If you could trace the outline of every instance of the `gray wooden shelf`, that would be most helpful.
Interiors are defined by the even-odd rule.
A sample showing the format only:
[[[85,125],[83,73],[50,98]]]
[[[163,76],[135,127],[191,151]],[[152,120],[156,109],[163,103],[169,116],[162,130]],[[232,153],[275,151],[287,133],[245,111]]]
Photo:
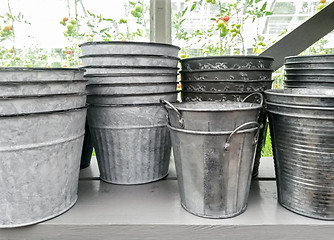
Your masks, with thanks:
[[[95,158],[89,168],[82,170],[79,185],[78,200],[72,209],[60,216],[53,219],[33,226],[11,229],[0,229],[0,240],[25,239],[29,240],[46,239],[111,239],[115,240],[142,239],[176,240],[212,239],[269,239],[273,240],[280,239],[294,240],[317,239],[328,236],[330,240],[334,233],[334,222],[317,220],[298,215],[283,208],[277,202],[276,185],[274,179],[272,158],[263,158],[261,161],[259,179],[253,180],[250,193],[247,210],[242,214],[234,218],[217,220],[201,218],[190,214],[181,207],[175,171],[172,163],[170,176],[163,180],[149,184],[126,186],[109,184],[99,181]]]

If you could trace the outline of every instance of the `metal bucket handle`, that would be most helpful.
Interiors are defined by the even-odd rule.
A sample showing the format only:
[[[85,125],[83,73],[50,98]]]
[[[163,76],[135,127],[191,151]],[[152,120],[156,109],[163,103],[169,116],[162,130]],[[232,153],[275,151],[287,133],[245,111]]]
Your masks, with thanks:
[[[263,100],[263,95],[259,92],[256,92],[252,93],[245,97],[242,101],[243,102],[244,102],[250,97],[256,95],[260,96],[260,101],[261,99],[260,104],[261,105],[263,105],[264,99]]]
[[[256,125],[257,127],[258,128],[256,133],[254,139],[253,145],[256,145],[258,141],[260,125],[258,122],[248,122],[246,123],[245,123],[239,126],[232,131],[227,139],[227,140],[224,147],[225,151],[228,151],[230,148],[230,141],[233,135],[238,131],[247,126],[252,125]]]
[[[163,104],[164,107],[167,111],[168,109],[167,110],[166,105],[170,107],[172,110],[176,112],[179,119],[178,122],[179,123],[181,128],[184,128],[184,118],[183,120],[182,115],[176,107],[166,100],[162,99],[160,99],[160,103]],[[168,120],[169,122],[169,118],[168,116]]]

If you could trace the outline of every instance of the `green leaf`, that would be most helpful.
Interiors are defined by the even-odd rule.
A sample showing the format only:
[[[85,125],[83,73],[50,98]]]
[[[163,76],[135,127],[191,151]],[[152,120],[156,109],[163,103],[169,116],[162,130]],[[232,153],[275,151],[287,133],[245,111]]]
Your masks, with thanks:
[[[197,4],[197,2],[195,2],[194,4],[193,2],[192,8],[191,6],[190,12],[194,10],[196,8]]]
[[[181,16],[185,16],[184,15],[188,9],[188,7],[186,7],[182,12]]]
[[[216,18],[211,18],[210,20],[216,21]]]
[[[260,10],[260,11],[264,11],[265,10],[267,6],[267,2],[265,2],[262,6]]]
[[[111,38],[111,35],[105,32],[103,33],[109,38]]]

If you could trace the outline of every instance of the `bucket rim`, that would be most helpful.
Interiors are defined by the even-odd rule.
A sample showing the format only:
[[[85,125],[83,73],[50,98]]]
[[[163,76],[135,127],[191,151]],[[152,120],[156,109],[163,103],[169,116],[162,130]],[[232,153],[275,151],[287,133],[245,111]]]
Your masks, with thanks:
[[[88,108],[88,104],[84,105],[86,106],[76,108],[66,109],[51,111],[40,112],[26,113],[10,114],[6,115],[0,114],[0,118],[5,118],[22,117],[36,116],[40,115],[49,114],[47,115],[54,114],[61,114],[71,112],[79,111],[84,110]]]
[[[124,41],[91,41],[93,42],[88,42],[82,43],[78,45],[79,47],[93,45],[113,45],[111,44],[117,45],[119,44],[124,45],[128,45],[133,44],[137,45],[158,46],[168,47],[175,48],[179,50],[181,49],[180,47],[175,45],[164,43],[150,42]]]
[[[178,103],[174,105],[177,110],[187,112],[204,112],[202,113],[209,112],[222,112],[241,111],[246,111],[250,110],[261,109],[262,105],[258,103],[240,102],[227,101],[223,102],[211,101],[203,101],[199,102],[190,102]],[[235,105],[239,104],[243,105],[247,105],[247,107],[241,108],[233,108],[232,109],[216,108],[208,109],[192,108],[181,107],[177,105],[181,105],[186,104],[190,105],[203,104],[208,104]],[[173,109],[170,106],[166,105],[166,109],[167,108],[171,110]]]
[[[108,66],[102,65],[89,65],[84,67],[85,69],[88,68],[97,68],[116,69],[150,69],[160,69],[177,70],[180,69],[176,67],[158,66],[138,66],[124,65],[114,66],[106,65]]]
[[[274,61],[274,58],[270,56],[265,56],[247,55],[225,55],[221,56],[212,56],[200,57],[196,57],[181,59],[181,63],[183,62],[195,60],[200,60],[217,59],[229,59],[233,58],[242,59],[256,59],[260,60],[261,59],[265,59]]]
[[[97,78],[102,77],[100,78],[111,77],[152,77],[169,76],[178,76],[178,74],[176,73],[139,73],[115,73],[111,74],[86,74],[85,73],[84,78]]]
[[[294,56],[289,56],[285,57],[286,61],[288,59],[299,59],[313,57],[311,58],[326,57],[334,57],[334,54],[320,54],[318,55],[310,55]]]
[[[198,131],[183,129],[173,127],[169,124],[167,124],[167,127],[171,130],[178,132],[187,133],[185,134],[202,135],[229,135],[234,132],[233,130],[225,131],[211,131],[213,132],[205,131]],[[258,127],[252,127],[248,128],[236,131],[235,134],[246,133],[247,133],[259,130],[258,129]]]
[[[333,64],[334,66],[334,60],[332,61],[315,61],[317,62],[306,61],[290,62],[285,63],[284,65],[290,65],[305,64]],[[333,56],[334,58],[334,55]]]
[[[220,83],[267,83],[275,81],[273,80],[210,80],[206,81],[198,80],[188,80],[182,81],[182,80],[179,82],[184,83],[202,83],[200,84],[207,83],[211,83],[215,84]]]
[[[184,70],[180,71],[180,74],[198,73],[202,73],[217,72],[257,72],[255,71],[264,72],[268,72],[272,73],[273,71],[273,69],[265,68],[257,68],[259,69],[251,68],[238,68],[240,69],[232,68],[227,68],[225,69],[199,69],[188,71]]]
[[[271,89],[267,90],[264,92],[265,94],[270,96],[270,95],[274,96],[287,97],[307,98],[323,98],[334,99],[334,89],[322,88],[310,88],[312,89],[306,88],[293,88],[293,90],[291,89],[288,89],[288,91],[294,91],[294,90],[299,89],[303,89],[303,91],[316,91],[318,90],[324,92],[332,92],[332,95],[316,94],[314,93],[310,94],[306,94],[286,93],[283,91],[287,91],[287,89]]]
[[[164,58],[176,60],[180,60],[180,58],[172,56],[162,55],[143,54],[142,54],[90,54],[86,55],[83,55],[78,58],[104,58],[115,57],[117,58],[122,57],[131,58],[136,57],[153,58]]]
[[[70,71],[83,72],[87,71],[82,67],[76,68],[56,68],[36,67],[31,68],[27,67],[0,67],[0,75],[3,70],[3,72],[8,71],[8,72],[12,71],[25,72],[32,71],[36,72],[41,71]]]
[[[159,92],[149,93],[131,94],[99,94],[101,95],[95,94],[89,95],[87,96],[100,97],[108,97],[112,98],[123,97],[128,97],[135,96],[133,97],[140,96],[149,96],[164,95],[168,94],[167,95],[177,94],[181,91],[174,91],[170,92]]]
[[[102,107],[100,108],[105,107],[133,107],[150,106],[161,106],[161,104],[159,103],[141,103],[135,104],[137,103],[131,104],[104,104],[92,103],[91,105],[90,103],[88,107]]]
[[[307,70],[314,71],[326,71],[330,70],[334,71],[334,69],[332,68],[285,68],[286,73],[287,72],[291,70],[294,71],[303,71]],[[300,74],[295,74],[298,75]]]
[[[190,91],[180,90],[184,93],[188,93],[201,94],[207,94],[218,95],[231,94],[235,94],[239,95],[242,94],[246,94],[248,95],[254,92],[254,91],[245,92],[241,91],[228,91],[220,92],[214,91],[216,92],[212,91]],[[259,93],[263,93],[265,91],[258,91]]]
[[[41,85],[47,84],[51,84],[55,83],[59,84],[72,83],[87,83],[87,80],[83,79],[79,79],[77,80],[47,80],[29,81],[9,81],[1,82],[0,80],[0,85],[21,85],[38,84],[43,84]]]
[[[278,107],[282,107],[295,109],[308,110],[312,110],[329,111],[333,111],[334,113],[334,107],[327,107],[319,106],[321,107],[316,106],[312,106],[298,105],[292,105],[280,104],[267,101],[266,100],[266,105],[270,105]],[[269,109],[265,109],[268,111],[269,111]]]
[[[118,87],[135,86],[139,86],[162,85],[176,85],[180,83],[175,81],[173,82],[151,82],[153,83],[148,82],[138,83],[139,82],[129,83],[97,83],[87,84],[87,88],[88,86],[99,87],[107,86],[114,87]]]
[[[305,77],[303,76],[308,77],[315,77],[313,78],[322,77],[333,77],[334,79],[334,74],[319,74],[317,73],[316,75],[312,74],[293,74],[289,73],[291,74],[286,74],[284,75],[289,77],[290,76],[294,77],[296,76]]]
[[[87,96],[87,94],[85,93],[63,93],[59,94],[49,94],[31,95],[26,95],[8,96],[0,97],[0,101],[2,100],[6,100],[23,99],[39,98],[50,97],[56,97],[65,96],[74,97]]]

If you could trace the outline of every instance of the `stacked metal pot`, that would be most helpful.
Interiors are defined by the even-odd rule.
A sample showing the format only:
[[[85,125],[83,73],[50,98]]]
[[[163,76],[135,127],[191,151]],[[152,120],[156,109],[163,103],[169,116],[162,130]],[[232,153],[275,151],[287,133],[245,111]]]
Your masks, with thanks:
[[[285,67],[285,79],[284,83],[287,88],[317,88],[321,87],[325,88],[330,87],[334,87],[334,55],[312,55],[310,56],[292,56],[286,58]]]
[[[0,228],[23,226],[32,224],[52,218],[68,210],[76,202],[80,162],[84,133],[84,129],[86,114],[86,96],[85,91],[86,83],[83,79],[83,70],[75,69],[28,68],[0,68],[0,150],[1,154],[0,161]]]
[[[87,101],[90,105],[88,112],[88,123],[96,153],[101,179],[106,182],[120,184],[138,184],[150,182],[163,178],[168,174],[171,147],[164,110],[158,101],[162,98],[172,102],[177,101],[177,68],[179,47],[167,44],[143,42],[89,42],[81,45],[83,66],[86,70],[85,78],[88,82],[87,88],[88,96]]]
[[[182,102],[208,101],[240,101],[251,93],[258,92],[262,92],[272,87],[272,68],[273,58],[268,57],[250,56],[221,56],[217,57],[208,57],[190,58],[181,60],[182,71],[181,72],[182,94]],[[260,162],[262,145],[264,144],[267,128],[267,118],[266,113],[262,111],[259,118],[259,122],[262,126],[260,133],[260,139],[257,150],[253,175],[257,177],[258,171],[258,167]]]
[[[205,218],[226,218],[236,216],[246,210],[248,196],[259,130],[258,117],[262,104],[242,102],[189,102],[172,104],[165,100],[161,100],[168,113],[170,131],[181,199],[182,206],[191,213]],[[256,93],[261,97],[261,93]]]

